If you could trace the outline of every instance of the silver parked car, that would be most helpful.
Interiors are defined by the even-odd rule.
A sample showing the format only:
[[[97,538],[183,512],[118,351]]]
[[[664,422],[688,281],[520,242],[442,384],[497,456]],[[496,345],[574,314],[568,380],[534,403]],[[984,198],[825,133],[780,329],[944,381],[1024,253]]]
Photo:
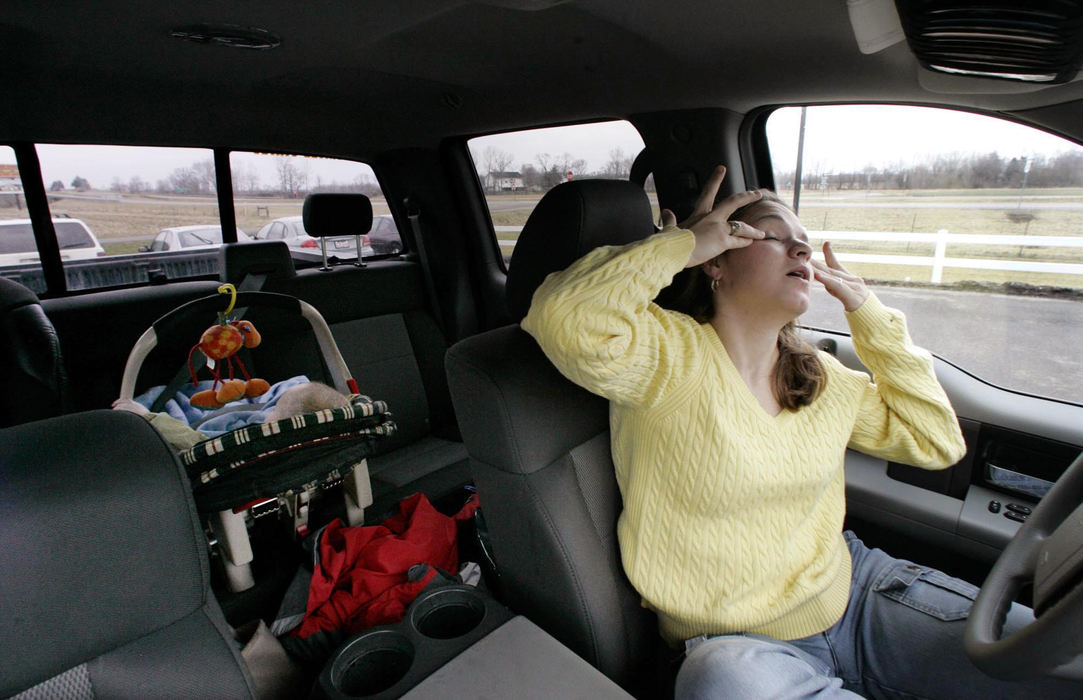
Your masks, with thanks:
[[[215,249],[222,245],[223,237],[220,225],[190,225],[162,229],[155,237],[149,246],[140,246],[140,252],[152,252],[186,250]],[[239,242],[249,241],[253,238],[239,229],[237,233]]]
[[[275,219],[261,227],[255,235],[255,240],[283,240],[291,250],[309,253],[320,253],[320,239],[308,235],[303,223],[303,217],[298,215]],[[355,236],[327,237],[327,254],[341,258],[357,258]],[[368,234],[362,236],[362,255],[366,257],[376,254],[370,242],[370,238]]]

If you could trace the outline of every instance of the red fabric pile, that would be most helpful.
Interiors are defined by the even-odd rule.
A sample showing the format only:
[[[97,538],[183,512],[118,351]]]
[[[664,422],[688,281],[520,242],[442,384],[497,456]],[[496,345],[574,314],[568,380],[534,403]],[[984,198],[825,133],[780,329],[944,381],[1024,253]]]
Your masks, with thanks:
[[[454,574],[458,568],[457,536],[458,522],[470,519],[478,507],[477,496],[472,496],[459,512],[451,517],[440,514],[420,492],[400,502],[400,513],[375,526],[345,527],[336,519],[325,528],[318,542],[318,558],[310,586],[305,618],[293,634],[303,639],[319,631],[344,630],[350,635],[375,625],[391,623],[402,619],[409,604],[437,574],[436,568]],[[429,571],[418,581],[408,581],[408,571],[417,564],[429,564]]]

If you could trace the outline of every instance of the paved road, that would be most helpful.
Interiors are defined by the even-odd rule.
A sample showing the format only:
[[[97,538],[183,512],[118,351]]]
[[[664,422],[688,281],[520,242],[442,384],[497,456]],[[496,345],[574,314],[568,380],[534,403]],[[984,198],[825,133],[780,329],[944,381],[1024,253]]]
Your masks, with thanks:
[[[876,287],[875,292],[884,303],[905,312],[913,341],[993,384],[1034,393],[1083,403],[1083,389],[1079,380],[1083,375],[1083,302],[1055,299],[972,292]],[[847,329],[840,305],[821,288],[814,288],[811,309],[801,320],[804,325],[833,329]]]

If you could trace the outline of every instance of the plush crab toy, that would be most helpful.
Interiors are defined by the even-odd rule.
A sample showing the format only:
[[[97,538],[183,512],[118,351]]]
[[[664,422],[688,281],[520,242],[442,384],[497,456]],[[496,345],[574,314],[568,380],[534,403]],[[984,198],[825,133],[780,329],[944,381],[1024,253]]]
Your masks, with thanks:
[[[218,293],[231,293],[231,301],[226,310],[219,314],[219,322],[203,332],[198,343],[190,351],[188,357],[188,367],[194,386],[198,384],[196,369],[193,363],[193,357],[197,349],[204,354],[214,380],[212,388],[195,393],[190,400],[191,405],[203,408],[219,408],[232,401],[260,396],[269,390],[269,383],[262,379],[250,377],[240,358],[235,356],[241,347],[254,348],[260,344],[262,338],[251,322],[243,320],[232,320],[228,318],[236,302],[236,288],[230,284],[225,284],[218,288]],[[239,368],[244,380],[234,378],[234,361]],[[222,368],[224,364],[228,369],[228,379],[222,380]]]

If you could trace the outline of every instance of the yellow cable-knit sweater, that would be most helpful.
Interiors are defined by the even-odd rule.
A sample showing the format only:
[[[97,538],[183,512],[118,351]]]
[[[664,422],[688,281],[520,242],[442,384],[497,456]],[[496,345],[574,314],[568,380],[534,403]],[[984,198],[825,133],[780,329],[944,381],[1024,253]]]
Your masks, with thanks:
[[[840,618],[849,600],[850,558],[841,532],[845,508],[843,462],[847,446],[887,459],[930,468],[948,467],[963,456],[965,447],[955,414],[933,371],[931,355],[911,343],[902,313],[884,307],[873,294],[848,318],[858,355],[876,378],[846,368],[828,353],[819,354],[828,376],[825,388],[812,405],[771,416],[761,407],[737,371],[712,326],[659,307],[651,301],[686,264],[695,242],[692,232],[672,228],[635,244],[594,250],[562,272],[551,274],[537,291],[522,327],[535,337],[549,358],[570,380],[610,400],[612,451],[624,504],[617,528],[624,570],[647,606],[658,613],[661,633],[671,644],[705,633],[753,632],[791,640],[824,631]]]

